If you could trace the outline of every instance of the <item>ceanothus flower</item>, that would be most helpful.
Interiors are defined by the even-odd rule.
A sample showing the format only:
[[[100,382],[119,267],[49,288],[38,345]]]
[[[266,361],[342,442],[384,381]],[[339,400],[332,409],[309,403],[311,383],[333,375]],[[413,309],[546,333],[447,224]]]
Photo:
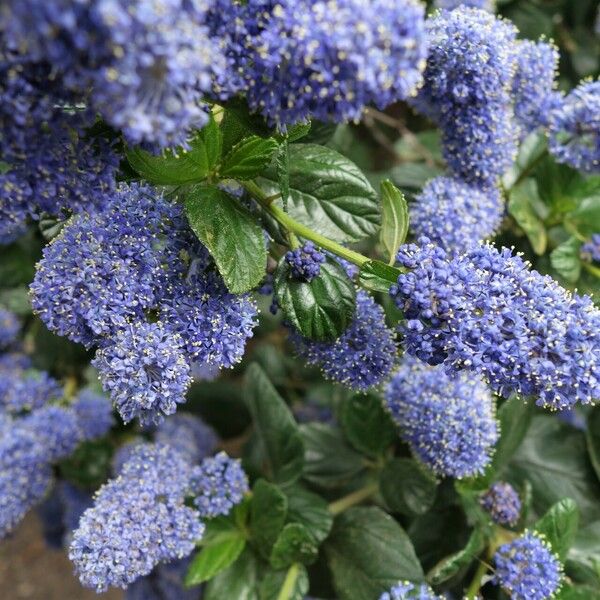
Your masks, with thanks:
[[[125,423],[138,416],[142,424],[159,423],[165,415],[169,415],[175,412],[177,404],[185,401],[185,395],[191,383],[190,370],[184,350],[183,341],[179,335],[168,330],[161,322],[153,323],[136,322],[126,327],[112,337],[109,342],[99,349],[92,363],[98,369],[103,388],[109,394]]]
[[[553,597],[560,585],[562,577],[562,565],[543,536],[537,532],[525,531],[522,536],[500,547],[494,557],[495,568],[494,575],[494,582],[500,585],[515,600],[545,600]]]
[[[190,463],[195,464],[213,453],[218,443],[218,438],[214,430],[203,422],[200,418],[188,413],[180,413],[167,418],[157,427],[154,438],[157,443],[169,444],[187,458]]]
[[[514,393],[525,396],[536,396],[538,405],[560,410],[572,407],[576,402],[589,403],[600,398],[600,312],[589,297],[571,294],[550,277],[530,270],[529,264],[506,249],[498,250],[490,245],[480,244],[453,258],[426,238],[419,238],[419,245],[409,244],[400,248],[396,260],[409,271],[398,276],[398,283],[390,288],[390,293],[407,320],[401,326],[407,351],[432,365],[441,364],[451,373],[465,369],[482,375],[496,392],[504,396]]]
[[[239,460],[230,458],[225,452],[221,452],[215,456],[203,459],[199,467],[196,467],[192,476],[192,488],[195,495],[194,502],[202,518],[211,518],[221,515],[227,515],[235,505],[239,504],[248,490],[248,480]]]
[[[434,6],[439,9],[452,10],[456,8],[463,7],[477,8],[491,12],[495,12],[495,0],[435,0]]]
[[[160,563],[182,558],[191,553],[203,534],[204,526],[199,520],[197,511],[185,505],[184,501],[189,491],[191,468],[183,457],[168,445],[146,444],[138,446],[124,466],[120,476],[101,487],[95,496],[94,505],[85,511],[79,521],[79,527],[74,533],[69,552],[82,585],[95,589],[99,592],[104,591],[110,586],[125,588],[139,577],[147,575]]]
[[[595,173],[600,172],[600,81],[585,81],[578,86],[550,113],[548,130],[549,142],[549,150],[558,162],[567,164],[586,173]]]
[[[521,502],[518,494],[512,486],[506,482],[499,481],[492,484],[487,491],[482,494],[480,498],[480,504],[490,515],[493,521],[501,525],[507,525],[514,526],[519,520],[521,509]]]
[[[390,373],[396,361],[397,351],[394,332],[386,326],[384,311],[366,291],[358,290],[356,296],[356,312],[352,322],[340,337],[331,342],[320,342],[305,338],[296,333],[292,333],[291,340],[298,352],[309,364],[319,366],[328,379],[341,383],[357,391],[364,391],[381,383]]]
[[[404,99],[413,94],[421,81],[426,49],[423,6],[414,0],[374,0],[368,3],[358,0],[341,0],[306,2],[251,0],[238,13],[246,32],[234,28],[226,53],[234,62],[233,71],[242,74],[246,95],[251,108],[262,113],[271,122],[281,127],[313,118],[337,122],[358,119],[368,104],[384,107],[397,100]],[[212,30],[228,29],[216,19]],[[231,20],[229,9],[224,16]]]
[[[47,373],[33,370],[22,372],[18,365],[13,366],[7,365],[7,367],[0,366],[0,407],[10,413],[19,413],[23,411],[34,410],[42,407],[52,400],[61,398],[63,394],[63,387]]]
[[[111,403],[106,397],[89,390],[82,390],[71,406],[77,418],[78,424],[84,439],[90,440],[104,436],[111,428],[115,424]]]
[[[54,549],[62,549],[65,530],[63,523],[63,506],[55,486],[51,493],[36,508],[36,512],[41,521],[43,538],[47,546]]]
[[[87,492],[79,488],[67,481],[59,481],[57,488],[57,492],[63,507],[63,513],[62,517],[65,530],[66,537],[70,540],[71,533],[78,527],[80,518],[86,510],[92,506],[93,502],[92,496]]]
[[[582,259],[588,262],[596,262],[600,263],[600,233],[596,233],[591,236],[591,240],[583,244],[580,249],[580,255]]]
[[[0,308],[0,349],[4,350],[16,341],[20,330],[21,324],[19,318],[12,312],[2,308]]]
[[[432,589],[427,584],[416,584],[409,581],[400,581],[390,588],[390,590],[385,592],[380,596],[379,600],[440,600],[444,597],[436,595]]]
[[[321,266],[326,260],[325,254],[317,249],[312,241],[307,241],[299,248],[286,252],[285,259],[291,270],[291,276],[298,280],[309,282],[320,274]]]
[[[431,367],[412,357],[405,356],[401,365],[386,388],[385,404],[393,419],[400,429],[401,435],[421,461],[432,469],[437,475],[459,478],[481,474],[490,461],[493,447],[499,438],[499,429],[495,414],[495,408],[491,393],[483,381],[471,375],[461,373],[453,377],[448,376],[441,367]]]
[[[196,585],[191,589],[184,586],[184,579],[190,563],[189,557],[164,564],[160,564],[148,575],[137,579],[125,590],[125,600],[199,600],[199,590]]]
[[[452,177],[437,177],[426,184],[411,206],[411,226],[416,236],[426,236],[450,253],[465,250],[468,246],[492,236],[499,227],[505,210],[503,200],[497,188],[493,187],[482,189]]]
[[[44,447],[45,457],[48,462],[53,462],[67,457],[72,453],[82,440],[83,436],[79,426],[77,416],[73,410],[58,406],[48,405],[34,411],[22,419],[22,425],[34,433]]]

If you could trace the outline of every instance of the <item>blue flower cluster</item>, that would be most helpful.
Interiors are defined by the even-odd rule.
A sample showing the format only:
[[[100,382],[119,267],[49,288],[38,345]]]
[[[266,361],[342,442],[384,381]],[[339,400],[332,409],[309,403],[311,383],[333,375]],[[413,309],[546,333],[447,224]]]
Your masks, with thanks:
[[[309,282],[320,274],[321,266],[326,260],[325,254],[315,247],[314,242],[308,241],[299,248],[288,251],[285,255],[285,260],[290,267],[292,277],[298,280]]]
[[[588,262],[595,262],[600,263],[600,232],[592,235],[590,240],[582,245],[580,249],[580,255],[582,259]]]
[[[390,373],[396,361],[397,351],[394,332],[386,325],[384,311],[367,292],[358,289],[356,297],[356,311],[353,321],[339,338],[332,342],[320,342],[304,338],[296,333],[291,333],[291,340],[298,352],[309,364],[319,366],[326,377],[358,391],[364,391],[381,383]]]
[[[190,363],[194,362],[211,367],[230,367],[241,359],[248,336],[252,335],[257,309],[248,295],[235,296],[227,291],[208,254],[190,230],[180,206],[170,203],[148,187],[132,185],[116,191],[104,212],[82,215],[68,224],[46,248],[31,286],[32,306],[50,329],[74,341],[100,348],[93,362],[124,421],[139,417],[143,423],[156,422],[175,411],[177,403],[181,403],[191,382]]]
[[[400,429],[402,438],[408,443],[415,454],[438,475],[459,478],[481,474],[490,461],[493,447],[499,436],[499,429],[495,414],[495,408],[491,393],[481,380],[465,374],[450,377],[439,367],[431,367],[412,357],[406,355],[401,366],[388,385],[385,392],[385,406]]]
[[[579,170],[590,173],[600,173],[600,81],[586,81],[575,88],[549,115],[549,150],[559,162],[567,164]]]
[[[194,464],[211,455],[217,447],[218,441],[217,435],[212,428],[205,424],[201,419],[190,414],[179,413],[164,420],[157,428],[154,436],[155,442],[169,444],[188,459],[188,461]]]
[[[493,521],[501,525],[507,525],[514,526],[519,520],[521,509],[521,502],[517,493],[513,487],[507,482],[498,481],[492,484],[488,490],[480,497],[480,504],[490,515]]]
[[[183,585],[184,578],[190,563],[190,558],[184,558],[165,564],[160,564],[147,576],[135,580],[125,591],[125,600],[199,600],[200,596],[198,587],[188,588]]]
[[[549,545],[541,535],[535,532],[525,531],[522,536],[500,547],[494,557],[495,568],[494,581],[503,587],[513,600],[545,600],[553,597],[559,587],[562,576],[562,567],[558,558],[552,551]]]
[[[85,440],[89,440],[99,438],[105,435],[115,423],[111,404],[106,397],[88,390],[82,390],[71,406],[76,415],[82,435]]]
[[[22,369],[19,364],[10,364],[4,365],[0,364],[0,409],[11,414],[18,414],[22,412],[37,409],[42,407],[52,400],[61,398],[63,394],[62,386],[46,372]]]
[[[15,342],[18,336],[21,326],[20,321],[16,315],[10,311],[0,308],[0,350],[5,350]]]
[[[401,581],[396,584],[388,591],[384,592],[380,597],[379,600],[440,600],[444,597],[436,595],[432,589],[427,584],[417,584],[407,581]]]
[[[409,270],[398,277],[398,283],[390,288],[390,293],[406,319],[402,327],[406,351],[433,365],[442,364],[450,371],[470,370],[482,375],[496,392],[504,396],[514,393],[536,396],[538,404],[554,409],[570,408],[577,402],[590,403],[600,397],[600,312],[589,297],[570,294],[550,277],[531,270],[526,262],[506,249],[498,250],[488,244],[477,245],[453,258],[426,238],[419,238],[419,245],[409,244],[400,248],[397,257],[399,264]]]
[[[417,197],[411,208],[411,227],[416,236],[426,236],[450,253],[464,251],[468,246],[491,237],[500,226],[505,211],[503,200],[497,188],[491,187],[484,190],[451,177],[438,177],[429,181]]]
[[[461,7],[465,7],[478,8],[490,12],[494,12],[495,8],[495,0],[435,0],[434,6],[439,9],[452,10]]]

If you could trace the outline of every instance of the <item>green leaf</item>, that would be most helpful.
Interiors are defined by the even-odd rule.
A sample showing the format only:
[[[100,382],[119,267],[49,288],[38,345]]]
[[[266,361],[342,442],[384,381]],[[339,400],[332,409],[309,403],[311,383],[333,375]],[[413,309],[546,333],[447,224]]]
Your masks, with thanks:
[[[581,265],[580,250],[582,242],[575,237],[571,237],[555,248],[550,255],[550,261],[553,268],[558,274],[569,282],[574,283],[579,279],[581,272]]]
[[[298,523],[302,524],[311,535],[314,541],[318,545],[329,535],[333,522],[333,517],[328,509],[328,505],[326,501],[318,495],[308,491],[298,485],[294,486],[285,490],[288,501],[288,507],[287,518],[289,522]]]
[[[397,252],[400,246],[405,242],[408,232],[409,222],[408,207],[404,196],[388,179],[381,183],[382,224],[380,235],[381,242],[389,256],[389,264],[393,265],[395,261]]]
[[[600,590],[600,519],[579,530],[569,551],[566,565],[568,573],[579,581],[586,583],[593,583]]]
[[[442,170],[438,167],[428,165],[424,163],[405,163],[395,167],[390,171],[390,176],[395,185],[402,189],[415,190],[420,190],[425,184],[429,180],[442,174]]]
[[[278,137],[281,141],[286,140],[290,143],[298,141],[298,140],[306,137],[311,132],[312,126],[311,122],[304,123],[300,122],[293,125],[288,128],[285,134],[279,134]]]
[[[327,237],[341,243],[357,241],[375,233],[379,224],[379,211],[377,195],[367,179],[358,167],[344,156],[329,148],[312,144],[292,144],[289,149],[289,190],[288,211],[291,217]],[[260,183],[267,194],[272,195],[279,191],[279,183],[276,168],[272,167],[263,176]]]
[[[35,262],[38,258],[37,253],[35,255],[35,246],[27,239],[16,244],[12,244],[2,248],[2,260],[0,260],[0,288],[12,288],[24,284],[29,284],[32,280],[35,274]]]
[[[533,207],[533,203],[539,198],[538,194],[536,181],[532,179],[526,179],[514,187],[509,194],[508,211],[525,233],[535,253],[541,256],[545,252],[547,245],[547,233],[543,222],[536,213]]]
[[[253,419],[256,432],[265,449],[268,462],[267,469],[274,481],[281,484],[290,484],[297,480],[302,472],[304,464],[304,444],[297,425],[289,409],[258,364],[252,363],[247,370],[245,380],[246,393],[245,398]]]
[[[285,495],[277,486],[259,478],[254,486],[251,504],[251,524],[252,538],[261,554],[268,559],[271,553],[273,546],[282,530],[286,519],[287,511],[287,499]]]
[[[288,200],[290,193],[290,186],[289,169],[290,165],[289,154],[289,144],[287,139],[285,139],[280,146],[279,152],[276,157],[276,171],[284,209],[287,211],[288,204]]]
[[[585,433],[588,452],[590,457],[591,463],[600,482],[600,407],[595,407],[590,413],[588,417],[588,425]]]
[[[202,596],[203,600],[221,600],[225,599],[246,600],[259,600],[258,585],[258,571],[259,565],[257,559],[249,548],[246,548],[234,563],[225,570],[219,573],[209,581]]]
[[[201,187],[192,191],[186,199],[185,206],[186,212],[191,228],[203,244],[208,248],[229,291],[238,294],[248,291],[260,284],[266,272],[267,253],[262,229],[245,207],[236,199],[216,187]]]
[[[237,536],[207,545],[196,554],[189,567],[185,579],[185,585],[190,587],[211,579],[217,574],[229,567],[240,555],[245,547],[246,541],[241,534]]]
[[[272,138],[264,138],[257,136],[252,136],[243,139],[234,146],[223,159],[219,168],[219,173],[221,177],[242,180],[251,179],[257,176],[264,171],[269,164],[273,155],[278,147],[278,142]]]
[[[600,230],[600,190],[596,190],[595,193],[583,199],[575,210],[569,214],[566,220],[571,225],[576,228],[579,233],[584,237],[588,238],[592,235]]]
[[[244,99],[237,97],[228,101],[225,106],[225,111],[220,124],[220,128],[223,139],[223,153],[227,152],[244,138],[254,135],[265,137],[270,137],[276,133],[275,130],[267,125],[263,117],[257,114],[251,114],[247,104]]]
[[[578,529],[579,513],[576,503],[570,498],[564,498],[552,506],[540,520],[534,525],[534,529],[546,537],[552,548],[563,562],[568,554],[569,549],[575,538]]]
[[[305,456],[305,466],[303,476],[307,481],[324,488],[334,488],[342,486],[350,481],[365,468],[362,456],[347,445],[339,430],[327,425],[319,423],[311,423],[300,427],[306,451]]]
[[[148,182],[159,185],[180,185],[203,181],[216,166],[221,153],[222,141],[221,133],[215,121],[211,118],[208,124],[191,140],[189,149],[180,148],[164,150],[161,154],[155,155],[145,151],[138,147],[126,149],[126,156],[132,168]]]
[[[482,530],[475,528],[472,532],[465,547],[459,551],[445,558],[433,567],[427,574],[427,579],[431,585],[437,586],[449,580],[468,567],[479,554],[484,550],[487,540]]]
[[[378,598],[385,591],[400,580],[422,581],[424,576],[410,539],[402,528],[392,517],[375,507],[354,507],[337,516],[331,535],[325,543],[325,551],[332,574],[334,586],[340,600],[364,600],[368,598]]]
[[[261,583],[259,592],[260,600],[303,600],[309,589],[309,580],[308,575],[304,566],[297,563],[292,565],[286,570],[278,570],[268,569]]]
[[[22,317],[30,315],[32,311],[29,294],[29,290],[27,286],[19,286],[8,289],[0,289],[0,306]]]
[[[436,479],[414,460],[407,458],[394,458],[385,465],[380,476],[380,488],[382,496],[391,510],[397,512],[411,516],[423,514],[433,506],[436,497],[437,485]]]
[[[318,545],[309,531],[301,523],[289,523],[284,526],[273,547],[270,558],[270,563],[273,568],[277,569],[281,569],[289,566],[296,562],[304,564],[310,564],[314,562],[318,553]]]
[[[379,456],[390,446],[397,437],[396,429],[389,415],[384,409],[380,398],[372,394],[356,394],[346,400],[343,404],[340,417],[345,436],[354,448],[361,452],[370,456]]]
[[[370,260],[361,267],[359,274],[359,283],[364,287],[370,290],[387,294],[391,286],[397,283],[398,276],[402,273],[399,269],[377,260]]]
[[[515,163],[503,177],[503,186],[506,190],[510,190],[514,186],[518,180],[531,171],[544,155],[547,149],[547,143],[545,134],[537,133],[531,133],[522,143]]]
[[[309,282],[297,280],[291,277],[289,264],[282,258],[275,274],[274,286],[276,299],[286,318],[303,336],[320,341],[332,340],[340,336],[352,322],[355,312],[356,291],[353,283],[347,276],[343,267],[333,260],[327,262],[321,266],[320,274]]]
[[[600,600],[600,589],[588,586],[570,585],[563,585],[554,598],[557,600]]]

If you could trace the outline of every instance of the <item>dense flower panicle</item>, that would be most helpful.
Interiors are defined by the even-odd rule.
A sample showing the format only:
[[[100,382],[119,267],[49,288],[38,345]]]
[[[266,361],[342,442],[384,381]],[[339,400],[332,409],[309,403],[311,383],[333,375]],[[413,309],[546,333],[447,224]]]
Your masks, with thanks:
[[[228,21],[235,22],[225,51],[232,62],[233,77],[241,73],[242,81],[236,85],[244,87],[251,108],[261,112],[269,121],[282,127],[311,118],[336,122],[358,119],[366,106],[371,103],[381,107],[412,95],[421,82],[426,50],[423,6],[414,0],[374,0],[366,4],[360,0],[339,0],[295,3],[290,0],[276,3],[269,0],[250,0],[244,7],[239,8],[237,18],[230,17],[232,11],[229,7],[224,17],[211,19],[213,31],[228,33]]]
[[[292,277],[299,280],[309,282],[320,274],[321,266],[326,260],[325,254],[315,247],[314,242],[308,241],[298,249],[288,251],[285,255],[285,260],[290,267]]]
[[[380,596],[379,600],[440,600],[444,597],[436,595],[432,589],[427,584],[417,584],[407,581],[400,581],[389,590],[385,592]]]
[[[191,383],[190,370],[183,347],[183,342],[180,336],[167,330],[161,322],[155,323],[136,323],[126,327],[98,351],[92,363],[98,370],[104,390],[109,393],[119,413],[126,423],[138,416],[142,424],[157,423],[161,421],[164,415],[169,415],[175,412],[177,404],[185,401],[185,395]]]
[[[386,326],[384,311],[366,291],[358,290],[356,297],[356,311],[353,321],[342,335],[333,342],[318,342],[303,337],[296,333],[292,333],[291,340],[298,352],[309,364],[319,366],[327,378],[345,385],[358,391],[364,391],[381,383],[391,372],[397,357],[397,351],[394,332]]]
[[[386,406],[401,432],[402,438],[409,444],[416,455],[438,475],[460,478],[482,473],[491,460],[492,449],[499,436],[499,429],[495,414],[495,409],[491,393],[482,381],[464,373],[450,378],[440,367],[431,367],[412,357],[406,355],[401,366],[386,388],[385,399]]]
[[[470,370],[482,375],[499,394],[507,396],[514,392],[525,396],[536,395],[538,404],[554,409],[570,408],[577,402],[589,403],[600,397],[600,313],[589,297],[572,295],[551,278],[530,270],[527,263],[507,249],[498,250],[489,245],[480,245],[452,258],[441,248],[430,243],[427,238],[419,238],[419,245],[404,245],[398,252],[397,261],[408,270],[389,291],[406,318],[402,328],[405,346],[408,352],[431,364],[444,364],[448,371]]]
[[[68,408],[49,405],[34,411],[23,419],[23,425],[32,431],[44,446],[46,460],[53,462],[65,458],[71,454],[82,440],[83,436],[75,412]]]
[[[525,531],[522,536],[500,547],[494,557],[495,568],[494,581],[503,587],[513,600],[543,600],[551,598],[559,588],[562,575],[562,566],[558,558],[552,551],[547,541],[539,534],[535,532]]]
[[[567,164],[579,170],[589,173],[600,173],[600,81],[587,81],[576,87],[549,115],[549,149],[558,162]]]
[[[42,532],[46,545],[55,549],[62,549],[65,530],[63,522],[63,506],[55,486],[52,491],[36,508],[36,512],[40,519],[42,527]]]
[[[20,321],[16,315],[10,311],[0,308],[0,349],[5,350],[17,340],[21,325]]]
[[[201,419],[190,414],[180,413],[167,418],[157,427],[154,438],[156,442],[172,445],[180,454],[186,457],[191,464],[197,463],[213,453],[218,443],[218,438],[213,429],[204,423]]]
[[[596,233],[591,236],[591,240],[583,244],[580,249],[580,255],[582,259],[588,262],[596,262],[600,263],[600,233]]]
[[[480,497],[480,504],[490,515],[493,521],[501,525],[507,525],[514,526],[519,520],[521,509],[521,502],[517,493],[513,487],[507,482],[498,481],[492,484],[488,490]]]
[[[57,488],[57,492],[63,507],[63,513],[62,518],[66,536],[69,541],[71,533],[78,527],[80,518],[87,509],[92,506],[93,500],[91,495],[87,492],[66,481],[60,481]]]
[[[180,560],[158,565],[148,576],[142,577],[133,582],[127,589],[125,593],[125,600],[199,600],[202,594],[197,586],[190,589],[184,586],[184,578],[190,563],[188,557]]]
[[[170,447],[162,445],[140,445],[124,466],[120,476],[101,487],[95,496],[94,505],[83,513],[69,549],[69,556],[74,563],[81,584],[103,592],[110,586],[125,588],[139,577],[148,575],[157,564],[184,557],[190,554],[202,536],[204,527],[198,518],[198,513],[184,504],[189,482],[190,468],[183,457]]]
[[[57,381],[45,372],[33,371],[22,372],[19,365],[7,365],[6,368],[0,365],[0,407],[7,412],[16,414],[24,411],[37,409],[42,407],[52,400],[61,398],[63,394],[63,388]]]
[[[494,187],[483,190],[454,178],[446,177],[438,177],[429,181],[417,197],[411,208],[411,226],[416,236],[426,236],[450,253],[465,250],[468,246],[492,236],[499,227],[505,210],[503,201],[498,189]]]
[[[118,447],[114,453],[111,463],[112,473],[116,476],[120,474],[124,466],[133,455],[135,452],[137,447],[145,443],[145,439],[140,436],[135,436]]]
[[[555,80],[558,70],[559,53],[554,44],[543,41],[534,42],[527,40],[521,40],[516,45],[517,65],[512,87],[513,91],[515,116],[520,129],[520,135],[522,139],[538,128],[547,125],[547,115],[560,101],[560,95],[555,90]]]
[[[456,8],[463,7],[477,8],[491,12],[495,12],[495,0],[435,0],[434,6],[439,9],[452,10]]]
[[[104,436],[111,428],[115,423],[111,403],[106,397],[95,393],[90,390],[83,390],[71,406],[76,415],[79,427],[85,440],[90,440]]]
[[[240,461],[229,457],[223,451],[215,456],[204,459],[200,466],[196,468],[192,478],[192,488],[196,496],[194,502],[202,518],[211,518],[221,515],[227,515],[235,505],[239,504],[249,489],[247,477],[241,466]]]

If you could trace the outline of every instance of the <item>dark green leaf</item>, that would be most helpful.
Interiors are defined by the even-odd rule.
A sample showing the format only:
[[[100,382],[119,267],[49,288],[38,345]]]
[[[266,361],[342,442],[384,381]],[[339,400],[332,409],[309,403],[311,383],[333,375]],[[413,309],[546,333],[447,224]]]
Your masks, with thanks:
[[[320,341],[332,340],[340,336],[350,324],[354,316],[356,291],[353,283],[347,276],[343,267],[336,262],[330,261],[322,265],[320,274],[309,282],[292,279],[287,261],[282,259],[277,269],[274,282],[276,299],[286,318],[303,336]]]
[[[429,180],[440,175],[443,171],[438,167],[432,166],[422,163],[405,163],[394,167],[390,173],[391,178],[395,185],[402,189],[416,190],[420,190],[425,184]]]
[[[24,284],[29,284],[33,278],[35,273],[35,262],[38,258],[33,246],[26,241],[25,242],[8,246],[2,248],[2,260],[0,260],[0,288],[12,288]]]
[[[247,371],[245,380],[246,394],[246,402],[252,415],[257,434],[264,446],[267,455],[268,463],[267,467],[272,479],[281,484],[290,484],[297,480],[302,472],[304,461],[304,445],[297,425],[288,407],[279,395],[258,364],[254,363],[250,365]]]
[[[539,255],[544,254],[547,244],[547,233],[543,222],[536,213],[532,204],[539,200],[536,181],[532,179],[526,179],[513,187],[509,195],[508,211],[525,233],[535,253]]]
[[[568,215],[568,222],[577,229],[580,234],[586,238],[600,231],[600,190],[596,190],[594,194],[583,199],[580,203],[577,209],[572,212]]]
[[[555,600],[600,600],[600,589],[588,586],[570,585],[563,585],[555,597]]]
[[[586,583],[594,583],[600,590],[600,520],[591,523],[586,527],[580,529],[571,548],[570,548],[566,565],[569,573],[579,581]]]
[[[389,264],[393,265],[395,261],[397,252],[399,248],[405,241],[408,233],[409,221],[408,207],[404,195],[388,180],[381,182],[381,193],[382,223],[380,235],[380,239],[389,257]]]
[[[554,552],[564,561],[573,542],[578,528],[579,514],[577,506],[571,498],[564,498],[552,506],[540,520],[534,525],[534,529],[538,532],[544,534],[551,546]]]
[[[20,316],[28,316],[32,311],[29,295],[29,290],[27,286],[20,286],[8,289],[0,289],[0,306]]]
[[[318,545],[311,534],[306,527],[299,523],[289,523],[284,526],[273,547],[270,558],[270,563],[273,568],[277,569],[281,569],[289,566],[296,562],[306,564],[310,564],[315,561],[318,553]]]
[[[59,469],[62,476],[66,479],[84,488],[96,488],[106,480],[110,473],[113,453],[113,449],[109,442],[105,439],[87,441],[79,445],[75,451],[70,456],[59,463]]]
[[[267,253],[262,229],[245,207],[236,199],[216,187],[202,187],[194,190],[188,195],[185,204],[187,217],[194,232],[211,253],[228,289],[233,293],[239,294],[250,290],[260,284],[266,272]]]
[[[380,292],[387,294],[391,286],[397,283],[397,279],[401,272],[398,268],[393,267],[377,260],[370,260],[361,267],[359,274],[359,283],[364,287],[373,291]]]
[[[254,487],[251,505],[251,522],[252,538],[262,555],[268,559],[274,544],[283,529],[287,513],[287,498],[279,487],[259,478]]]
[[[292,144],[289,149],[289,185],[290,191],[288,213],[297,221],[338,242],[347,242],[358,241],[376,232],[379,222],[379,211],[377,195],[364,175],[357,166],[345,157],[332,149],[312,144]],[[279,183],[276,168],[272,167],[265,174],[261,182],[267,193],[271,195],[279,192]]]
[[[246,545],[246,541],[242,535],[238,535],[216,541],[205,546],[196,554],[188,569],[185,580],[185,585],[190,587],[211,579],[217,574],[226,569],[240,556]]]
[[[306,123],[298,123],[288,127],[287,132],[284,134],[279,136],[282,140],[286,140],[291,143],[299,140],[306,137],[311,132],[312,126],[310,122]]]
[[[274,153],[278,147],[278,142],[272,138],[264,138],[257,136],[252,136],[243,139],[234,146],[223,159],[219,168],[219,175],[224,178],[232,178],[240,180],[251,179],[259,175],[269,164]]]
[[[221,600],[225,599],[246,600],[259,600],[258,587],[258,562],[256,558],[249,548],[246,548],[234,563],[227,569],[219,573],[209,581],[202,596],[203,600]]]
[[[276,171],[284,209],[287,211],[288,204],[288,200],[290,193],[289,166],[289,144],[287,139],[281,143],[279,151],[276,158]]]
[[[412,516],[425,513],[433,506],[436,497],[437,485],[436,479],[415,461],[408,458],[394,458],[386,464],[380,475],[380,486],[381,494],[392,511]]]
[[[346,437],[355,449],[370,456],[377,456],[383,453],[397,437],[396,429],[393,424],[389,415],[384,409],[380,398],[374,395],[357,394],[345,400],[341,412],[341,423]]]
[[[348,446],[338,430],[324,424],[316,423],[311,423],[300,427],[306,451],[305,456],[305,467],[303,476],[307,481],[326,488],[333,488],[338,487],[348,482],[365,468],[361,455]]]
[[[242,98],[237,97],[229,100],[225,106],[225,111],[220,126],[223,139],[223,152],[225,153],[244,138],[253,135],[257,135],[263,137],[269,137],[275,133],[274,128],[268,127],[263,117],[257,114],[251,114],[246,102]]]
[[[509,190],[537,165],[546,152],[547,148],[546,135],[539,133],[532,133],[522,143],[515,163],[503,178],[503,188]]]
[[[599,482],[600,480],[600,407],[595,407],[590,413],[588,417],[588,425],[585,433],[586,437],[587,447],[591,462]]]
[[[423,581],[424,575],[410,540],[399,524],[391,517],[378,508],[372,507],[356,507],[348,510],[337,517],[331,534],[325,544],[325,549],[335,588],[340,600],[362,600],[376,598],[400,580]]]
[[[325,145],[332,139],[335,134],[338,127],[336,123],[316,121],[314,119],[311,123],[311,128],[307,135],[304,138],[304,142],[316,144]]]
[[[550,255],[550,259],[552,267],[558,274],[569,282],[574,283],[579,279],[581,271],[581,265],[580,250],[582,243],[576,237],[572,237],[567,240],[555,248]]]
[[[302,524],[308,531],[318,546],[328,535],[331,529],[333,522],[333,518],[328,508],[328,503],[316,494],[312,493],[297,485],[285,490],[288,501],[287,521]]]
[[[309,580],[308,575],[304,566],[296,563],[285,570],[275,570],[269,569],[261,582],[259,593],[260,600],[303,600],[309,589]]]

